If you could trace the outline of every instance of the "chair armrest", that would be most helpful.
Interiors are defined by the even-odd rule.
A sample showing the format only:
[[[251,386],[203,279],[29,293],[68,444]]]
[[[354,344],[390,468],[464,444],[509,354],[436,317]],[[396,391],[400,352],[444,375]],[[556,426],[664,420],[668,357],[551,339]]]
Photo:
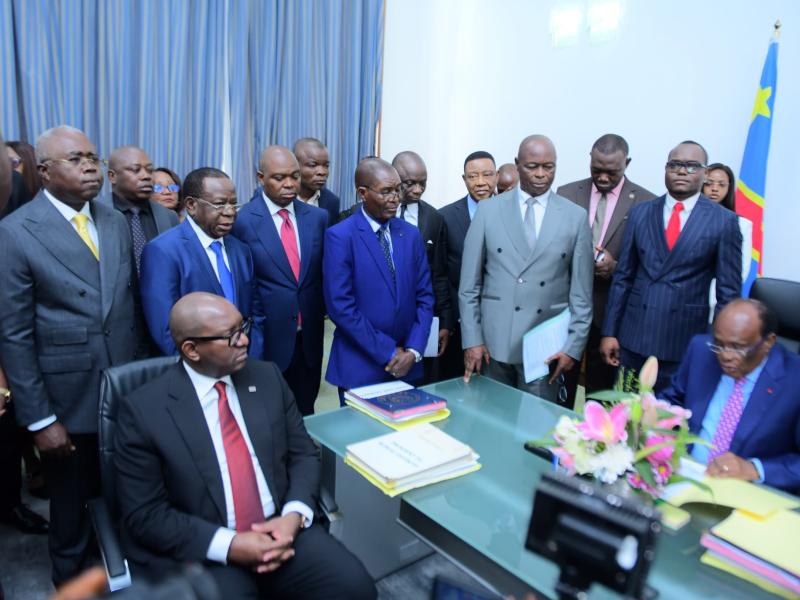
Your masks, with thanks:
[[[110,590],[114,591],[131,586],[131,577],[127,562],[124,557],[120,545],[116,529],[107,506],[102,498],[96,498],[88,501],[88,508],[107,574]]]

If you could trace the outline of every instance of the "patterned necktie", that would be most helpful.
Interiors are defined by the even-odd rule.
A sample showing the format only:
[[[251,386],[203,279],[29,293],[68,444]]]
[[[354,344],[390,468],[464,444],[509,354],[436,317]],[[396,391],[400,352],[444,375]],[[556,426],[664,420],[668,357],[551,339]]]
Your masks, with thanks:
[[[392,276],[392,280],[395,281],[395,268],[392,257],[388,237],[388,224],[384,224],[376,231],[378,239],[382,248],[385,260]]]
[[[218,407],[220,426],[227,463],[233,499],[236,525],[236,531],[241,532],[250,531],[253,523],[263,522],[265,518],[258,488],[254,467],[248,447],[229,405],[226,390],[226,384],[222,381],[218,381],[213,385],[219,396]]]
[[[593,247],[597,247],[601,242],[601,237],[603,226],[605,222],[605,217],[607,205],[607,197],[606,193],[602,193],[598,201],[595,214],[594,222],[592,228],[592,233]]]
[[[536,229],[536,220],[534,206],[536,201],[533,197],[529,197],[526,201],[527,206],[524,219],[524,227],[529,247],[532,251],[535,246],[537,238]]]
[[[137,274],[140,274],[141,255],[143,248],[147,241],[142,225],[140,217],[140,207],[130,207],[131,215],[130,226],[132,238]]]
[[[709,463],[729,450],[744,409],[744,402],[743,387],[746,381],[744,377],[735,381],[734,388],[723,409],[722,413],[712,440],[712,448],[709,457]]]
[[[88,226],[88,216],[82,213],[77,213],[72,219],[76,226],[77,232],[80,237],[88,247],[96,259],[99,261],[99,251],[89,233]]]
[[[676,202],[667,225],[666,232],[666,237],[668,249],[671,251],[677,242],[680,234],[680,214],[684,209],[684,204],[681,202]]]
[[[210,247],[216,256],[216,260],[219,282],[222,289],[224,297],[232,304],[236,305],[235,288],[232,275],[228,267],[225,263],[222,244],[217,240],[211,243]]]
[[[301,266],[297,240],[295,233],[294,227],[290,218],[290,212],[286,209],[282,209],[277,212],[283,221],[280,232],[281,241],[292,271],[296,280],[299,281],[300,267]],[[301,315],[298,311],[298,327],[300,327],[302,322]]]

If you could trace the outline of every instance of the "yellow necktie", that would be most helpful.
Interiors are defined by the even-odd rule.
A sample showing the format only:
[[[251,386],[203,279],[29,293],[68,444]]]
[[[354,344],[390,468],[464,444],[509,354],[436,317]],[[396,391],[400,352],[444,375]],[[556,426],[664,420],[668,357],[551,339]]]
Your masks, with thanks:
[[[82,213],[77,213],[72,219],[76,226],[78,234],[88,247],[97,260],[99,261],[99,252],[89,233],[87,224],[88,220],[88,216]]]

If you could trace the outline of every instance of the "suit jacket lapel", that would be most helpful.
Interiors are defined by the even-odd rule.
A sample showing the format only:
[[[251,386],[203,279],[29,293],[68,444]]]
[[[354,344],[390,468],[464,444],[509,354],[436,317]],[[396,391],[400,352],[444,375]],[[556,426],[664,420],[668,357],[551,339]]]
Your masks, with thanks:
[[[712,355],[704,372],[704,376],[698,379],[698,391],[691,406],[685,406],[692,411],[692,415],[690,419],[690,430],[696,433],[700,432],[709,404],[716,391],[722,372],[716,357]]]
[[[193,231],[189,222],[186,219],[180,226],[182,229],[182,236],[188,253],[192,258],[193,261],[211,282],[217,295],[224,296],[224,292],[214,271],[207,254],[195,232]],[[233,260],[229,254],[229,261]]]
[[[162,206],[150,199],[150,208],[156,227],[157,234],[161,234],[170,228],[170,225],[163,211],[157,210]]]
[[[462,228],[462,232],[461,238],[464,238],[471,223],[471,220],[469,215],[468,196],[466,196],[456,204],[459,214],[459,218],[458,225]]]
[[[120,241],[117,237],[118,233],[112,219],[114,215],[113,210],[95,203],[92,207],[92,212],[99,239],[101,298],[103,321],[107,317],[113,304],[115,285],[117,280],[121,255]],[[133,269],[133,255],[131,255],[131,264]]]
[[[388,289],[392,291],[392,295],[396,297],[396,286],[394,282],[385,259],[381,246],[376,234],[372,229],[366,218],[359,210],[352,216],[360,238],[375,262],[384,279]],[[396,243],[393,234],[392,243]]]
[[[583,208],[589,213],[591,201],[592,181],[590,177],[589,179],[581,181],[578,185],[577,204]]]
[[[635,195],[633,191],[634,187],[630,185],[627,179],[621,190],[604,237],[601,244],[604,248],[627,217],[627,215],[635,199]]]
[[[270,214],[264,201],[260,194],[256,201],[255,209],[252,213],[258,218],[254,220],[253,225],[256,235],[267,253],[286,278],[290,281],[296,281],[295,277],[293,273],[271,214]],[[295,209],[297,212],[298,205],[302,202],[295,199]],[[302,255],[301,253],[301,271],[302,269]]]
[[[427,245],[427,240],[433,239],[434,235],[432,231],[430,231],[431,225],[431,211],[435,210],[420,200],[418,203],[418,228],[422,237],[423,245]]]
[[[203,411],[191,381],[180,361],[173,369],[168,391],[169,399],[167,408],[188,449],[218,511],[221,522],[227,524],[227,515],[222,478],[217,456]]]
[[[521,192],[517,186],[514,193],[507,197],[499,200],[503,202],[501,213],[505,228],[514,247],[521,258],[527,262],[531,257],[531,250],[526,238],[519,206]]]
[[[299,238],[300,252],[300,272],[298,280],[298,284],[302,282],[308,271],[312,250],[314,233],[307,218],[310,208],[306,204],[299,200],[295,199],[294,202],[295,213]],[[288,265],[288,256],[286,261]]]
[[[67,269],[93,288],[100,290],[101,285],[97,260],[69,222],[63,217],[41,191],[31,203],[36,203],[37,211],[27,219],[24,225],[53,256],[57,260]]]
[[[763,421],[775,398],[774,391],[779,391],[780,381],[785,373],[779,351],[773,348],[770,353],[764,368],[755,384],[741,417],[733,438],[730,449],[734,454],[739,454],[745,446],[753,432]]]
[[[661,260],[662,268],[671,253],[667,247],[665,230],[663,222],[663,213],[666,197],[662,196],[658,202],[653,203],[650,207],[650,213],[648,216],[650,235],[652,242],[652,246]]]
[[[561,217],[560,213],[562,209],[561,200],[550,190],[548,201],[543,220],[539,228],[539,234],[535,245],[528,261],[529,264],[534,262],[544,251],[552,241],[558,230]]]

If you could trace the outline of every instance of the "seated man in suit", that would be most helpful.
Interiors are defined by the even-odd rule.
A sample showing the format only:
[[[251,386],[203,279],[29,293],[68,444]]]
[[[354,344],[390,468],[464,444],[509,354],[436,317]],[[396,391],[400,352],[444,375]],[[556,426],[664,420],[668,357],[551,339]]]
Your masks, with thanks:
[[[326,230],[323,264],[323,286],[328,314],[336,326],[326,378],[329,383],[338,386],[342,404],[344,389],[396,379],[416,383],[423,375],[421,362],[432,322],[434,300],[429,269],[419,230],[395,216],[399,204],[400,180],[396,170],[384,160],[372,157],[361,160],[356,170],[355,182],[362,205],[353,216]]]
[[[359,561],[313,520],[319,492],[320,464],[317,449],[307,433],[288,386],[275,365],[247,358],[249,323],[230,302],[215,294],[191,293],[177,302],[170,315],[170,328],[182,360],[121,402],[117,429],[115,461],[122,526],[122,542],[134,569],[157,579],[188,561],[203,562],[228,598],[375,598],[375,586]]]
[[[329,175],[330,163],[328,150],[322,142],[314,138],[302,138],[295,143],[293,150],[300,167],[300,183],[298,195],[298,199],[327,211],[329,216],[328,225],[334,225],[338,220],[340,209],[340,198],[326,187],[327,180]]]
[[[112,151],[108,164],[108,179],[111,184],[113,206],[125,216],[129,227],[133,248],[137,274],[141,273],[141,256],[144,244],[178,224],[178,218],[176,213],[165,208],[151,199],[153,191],[153,178],[154,166],[148,156],[142,149],[135,146],[123,146]]]
[[[415,226],[420,230],[425,248],[435,296],[434,316],[439,318],[438,341],[438,358],[446,351],[451,331],[455,326],[447,272],[446,229],[443,218],[436,209],[421,198],[426,189],[427,179],[427,168],[421,157],[413,151],[404,151],[395,156],[392,162],[401,180],[401,193],[399,218]],[[439,373],[439,361],[434,358],[424,359],[425,381],[432,382],[442,379]]]
[[[254,325],[250,348],[251,355],[260,357],[263,350],[263,315],[256,291],[253,260],[249,248],[230,234],[237,215],[238,204],[234,184],[224,172],[207,166],[187,174],[183,189],[187,217],[181,224],[145,245],[142,255],[141,280],[140,284],[143,310],[149,331],[154,341],[165,355],[178,353],[169,329],[169,313],[176,301],[190,292],[202,291],[222,295],[238,308],[241,313],[253,319]]]
[[[693,338],[670,387],[663,393],[662,398],[691,410],[692,414],[689,424],[691,432],[706,440],[711,446],[695,444],[692,451],[692,458],[708,466],[708,473],[713,476],[734,478],[760,482],[796,493],[800,488],[800,357],[786,350],[776,339],[776,318],[764,304],[756,300],[734,299],[719,313],[714,323],[713,336],[703,334]]]
[[[498,168],[497,173],[497,183],[496,188],[497,194],[501,194],[510,189],[516,186],[519,182],[517,167],[511,163],[505,163]]]

